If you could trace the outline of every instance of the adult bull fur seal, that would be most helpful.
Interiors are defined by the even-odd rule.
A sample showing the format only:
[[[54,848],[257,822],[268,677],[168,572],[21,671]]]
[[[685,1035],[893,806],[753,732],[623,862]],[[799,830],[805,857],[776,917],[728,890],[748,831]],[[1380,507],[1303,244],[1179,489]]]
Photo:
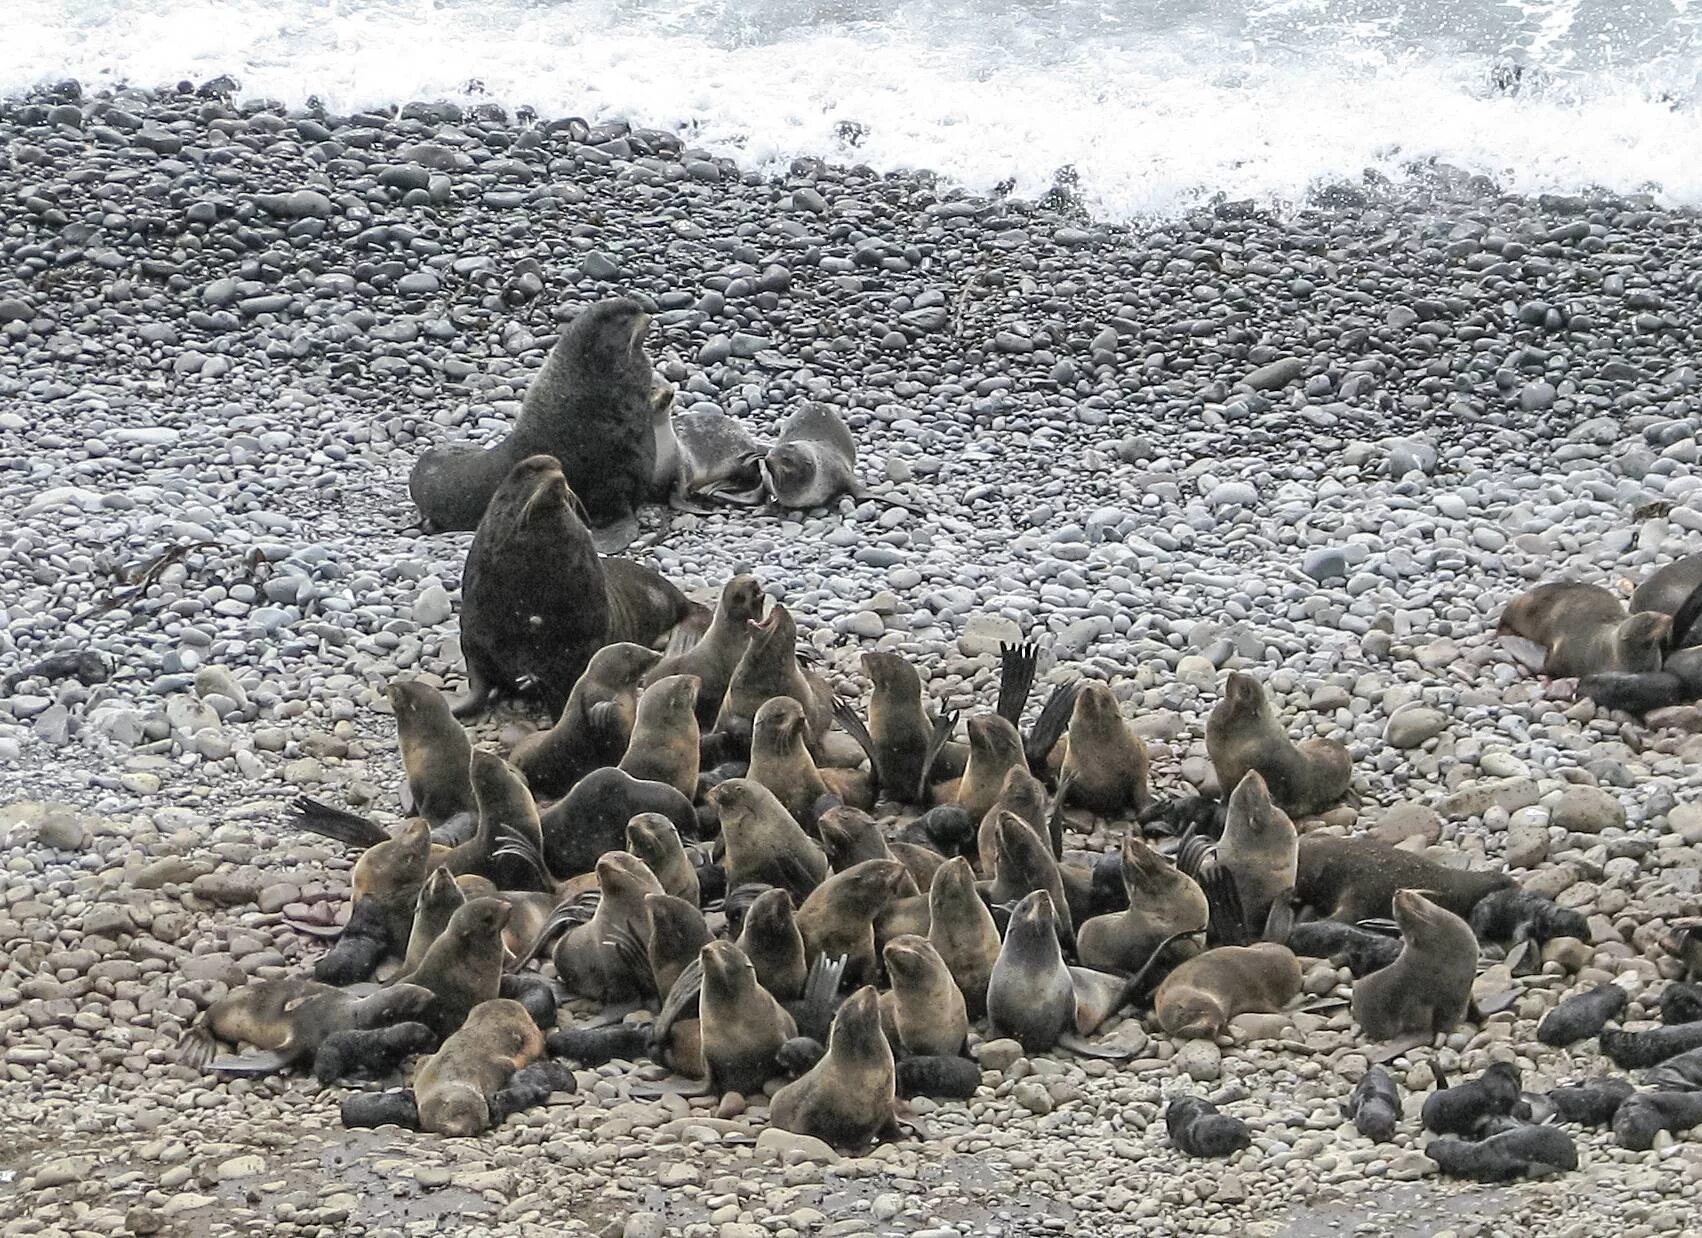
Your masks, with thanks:
[[[1618,598],[1604,588],[1577,582],[1557,582],[1537,586],[1509,602],[1499,619],[1498,630],[1540,644],[1546,651],[1541,672],[1553,678],[1570,678],[1605,672],[1651,672],[1660,670],[1663,648],[1670,638],[1673,621],[1671,615],[1650,612],[1628,615]]]
[[[1469,916],[1473,907],[1486,896],[1516,885],[1507,873],[1449,868],[1404,850],[1363,837],[1339,838],[1310,833],[1298,841],[1295,885],[1298,903],[1312,908],[1318,916],[1352,923],[1391,916],[1395,892],[1401,889],[1423,890],[1433,902],[1459,916]]]
[[[1154,998],[1156,1017],[1162,1029],[1172,1037],[1215,1037],[1233,1017],[1243,1013],[1278,1011],[1299,993],[1302,973],[1297,959],[1287,947],[1263,941],[1250,947],[1224,946],[1205,951],[1177,967],[1160,984]]]
[[[621,298],[598,302],[581,311],[557,340],[542,368],[527,389],[518,420],[509,436],[488,450],[465,444],[431,449],[424,453],[410,476],[409,491],[430,530],[453,531],[475,529],[509,469],[528,456],[547,454],[560,460],[570,488],[582,499],[590,524],[609,531],[603,539],[610,550],[630,540],[635,529],[634,508],[651,493],[657,468],[656,420],[659,408],[664,414],[672,391],[658,388],[643,345],[650,318],[635,301]]]
[[[513,750],[512,760],[538,796],[564,795],[581,777],[602,766],[617,764],[630,742],[642,679],[662,658],[656,651],[628,641],[604,646],[594,654],[571,691],[562,712],[552,727],[525,737]]]
[[[673,787],[666,784],[637,779],[613,766],[597,770],[583,777],[564,798],[551,805],[540,817],[545,859],[550,873],[561,879],[592,871],[601,854],[624,847],[627,825],[635,815],[651,812],[662,814],[683,834],[696,837],[698,818],[689,798]]]
[[[1411,1035],[1429,1036],[1454,1029],[1465,1018],[1479,954],[1478,942],[1467,922],[1413,890],[1402,889],[1393,896],[1393,911],[1405,945],[1393,964],[1354,982],[1350,1006],[1355,1019],[1371,1039],[1385,1041]]]
[[[1075,697],[1059,775],[1069,786],[1067,801],[1101,815],[1144,811],[1150,799],[1148,787],[1148,757],[1144,743],[1128,729],[1110,686],[1091,681],[1082,686]]]
[[[448,700],[436,688],[417,680],[393,681],[385,691],[398,727],[398,737],[412,811],[449,835],[442,840],[454,844],[468,833],[478,811],[468,772],[473,749],[470,737],[453,716]],[[448,825],[459,817],[466,828]]]
[[[479,1134],[493,1126],[489,1102],[515,1072],[544,1056],[544,1034],[519,1002],[499,998],[480,1003],[468,1015],[464,1023],[416,1072],[414,1087],[421,1130],[452,1137],[467,1137]]]
[[[1317,737],[1294,744],[1278,720],[1262,686],[1249,675],[1233,671],[1227,679],[1224,695],[1207,718],[1206,745],[1221,787],[1227,792],[1237,786],[1250,768],[1260,771],[1276,804],[1292,816],[1304,816],[1323,811],[1339,802],[1346,792],[1351,778],[1351,757],[1344,745]]]
[[[877,993],[873,986],[864,986],[847,999],[834,1016],[826,1055],[803,1076],[779,1090],[770,1104],[771,1124],[794,1133],[811,1135],[839,1149],[860,1149],[885,1130],[895,1127],[895,1065],[891,1048],[881,1026]]]

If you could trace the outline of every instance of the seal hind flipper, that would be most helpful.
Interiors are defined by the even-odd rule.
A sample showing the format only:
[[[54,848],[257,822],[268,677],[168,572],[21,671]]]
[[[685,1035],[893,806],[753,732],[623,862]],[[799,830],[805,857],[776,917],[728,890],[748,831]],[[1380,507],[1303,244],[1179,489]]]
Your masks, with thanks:
[[[183,1033],[178,1042],[175,1051],[175,1058],[181,1064],[197,1070],[204,1070],[218,1051],[219,1043],[211,1030],[204,1021],[199,1021]]]
[[[862,718],[852,703],[842,698],[835,697],[832,708],[833,719],[840,727],[859,747],[868,759],[873,783],[879,788],[879,771],[874,742]]]
[[[518,956],[509,970],[516,971],[532,960],[565,930],[590,922],[601,899],[600,891],[588,890],[555,907],[525,951]]]
[[[681,971],[670,991],[663,1000],[661,1008],[650,1028],[650,1042],[653,1053],[666,1043],[674,1024],[682,1018],[695,1017],[697,1003],[702,991],[703,975],[701,956],[691,960]]]
[[[1248,945],[1253,939],[1247,920],[1246,912],[1233,876],[1214,862],[1198,879],[1207,899],[1208,909],[1208,945]]]
[[[492,828],[492,840],[497,844],[491,848],[490,859],[507,858],[518,860],[529,869],[536,881],[538,890],[547,891],[554,889],[554,879],[548,868],[542,852],[533,838],[526,832],[510,824],[498,823]]]
[[[915,803],[926,804],[934,764],[955,728],[959,715],[956,710],[944,710],[935,721],[922,762],[919,783],[915,791]]]
[[[599,554],[610,555],[618,554],[633,543],[640,531],[636,514],[629,512],[607,525],[589,528],[593,545]]]
[[[1076,780],[1073,772],[1064,772],[1059,779],[1055,798],[1048,815],[1047,832],[1054,859],[1062,861],[1063,856],[1063,842],[1065,819],[1065,807]]]
[[[390,836],[377,823],[353,813],[331,806],[307,796],[300,796],[291,803],[292,814],[288,820],[294,828],[338,841],[352,847],[367,848],[390,840]]]
[[[1024,640],[1017,643],[1000,642],[1000,679],[996,713],[1020,729],[1022,715],[1026,707],[1036,673],[1039,648],[1034,641]]]
[[[1031,771],[1040,776],[1046,772],[1048,757],[1066,732],[1083,681],[1077,680],[1070,683],[1057,685],[1048,697],[1024,742],[1023,750]]]
[[[641,983],[648,981],[647,989],[653,993],[655,989],[654,977],[649,964],[648,952],[635,933],[626,925],[615,925],[606,930],[602,944],[609,946],[615,953],[623,968]]]
[[[280,1073],[290,1068],[294,1059],[279,1051],[256,1050],[241,1055],[222,1055],[213,1058],[207,1068],[211,1073],[250,1077],[262,1077]]]
[[[1057,1046],[1077,1055],[1115,1061],[1131,1060],[1136,1055],[1130,1050],[1108,1045],[1099,1045],[1088,1042],[1075,1032],[1066,1031],[1059,1034],[1056,1041]]]
[[[814,960],[807,975],[803,995],[790,1009],[800,1035],[825,1042],[839,1004],[838,995],[849,960],[845,955],[832,957],[822,954]]]

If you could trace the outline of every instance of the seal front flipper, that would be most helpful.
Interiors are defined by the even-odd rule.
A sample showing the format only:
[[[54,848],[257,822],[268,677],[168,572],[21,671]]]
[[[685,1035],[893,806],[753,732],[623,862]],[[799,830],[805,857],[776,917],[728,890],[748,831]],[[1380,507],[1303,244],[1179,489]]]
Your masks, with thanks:
[[[665,1046],[674,1024],[682,1019],[696,1017],[703,984],[701,953],[681,970],[670,991],[663,1000],[661,1008],[650,1029],[650,1052],[653,1057]]]
[[[996,712],[1016,727],[1020,728],[1022,715],[1031,691],[1036,672],[1039,648],[1033,641],[1023,641],[1016,644],[1001,641],[1000,654],[1001,659],[1000,680]]]
[[[289,822],[296,829],[326,837],[353,847],[365,848],[390,841],[390,836],[376,822],[305,796],[301,796],[292,801]]]
[[[787,1005],[788,1013],[792,1014],[800,1035],[825,1042],[839,1005],[838,996],[849,959],[843,955],[830,958],[824,954],[818,956],[811,965],[801,1000]]]
[[[1295,889],[1291,886],[1279,893],[1270,906],[1261,939],[1281,944],[1287,943],[1296,923],[1297,911],[1295,904]]]
[[[476,716],[484,711],[492,702],[497,690],[495,684],[488,681],[482,673],[469,664],[468,671],[468,688],[462,696],[452,703],[450,711],[454,718],[463,719]]]
[[[590,529],[593,546],[601,554],[608,555],[617,554],[626,549],[638,536],[640,529],[636,514],[629,513],[606,525]]]

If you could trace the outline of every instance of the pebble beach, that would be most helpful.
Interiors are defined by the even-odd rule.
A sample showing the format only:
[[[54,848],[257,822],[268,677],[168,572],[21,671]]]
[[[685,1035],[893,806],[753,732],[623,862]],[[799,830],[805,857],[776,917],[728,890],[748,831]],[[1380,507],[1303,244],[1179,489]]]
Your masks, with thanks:
[[[934,177],[803,160],[782,176],[751,172],[670,132],[434,102],[351,116],[266,104],[216,80],[171,91],[86,92],[72,82],[0,102],[0,836],[7,866],[0,917],[0,1220],[12,1235],[605,1235],[609,1238],[1091,1234],[1664,1234],[1684,1231],[1702,1178],[1702,1135],[1663,1135],[1644,1153],[1583,1130],[1576,1173],[1494,1189],[1438,1177],[1415,1113],[1435,1082],[1516,1061],[1531,1090],[1616,1071],[1591,1041],[1560,1050],[1536,1043],[1535,1023],[1568,993],[1614,979],[1631,993],[1624,1026],[1648,1027],[1662,985],[1682,972],[1660,939],[1702,892],[1702,708],[1611,715],[1517,664],[1494,637],[1499,608],[1538,580],[1581,579],[1619,591],[1702,543],[1701,219],[1639,195],[1517,196],[1441,163],[1405,181],[1345,179],[1290,212],[1232,199],[1133,224],[1096,221],[1062,183],[1038,201],[971,196]],[[172,1046],[207,1003],[245,981],[301,969],[326,943],[291,926],[346,917],[349,853],[287,826],[285,806],[302,793],[396,822],[401,769],[382,687],[398,674],[461,687],[456,601],[469,535],[421,535],[405,481],[428,445],[500,439],[561,325],[582,305],[619,293],[651,310],[650,355],[683,409],[718,407],[765,435],[803,400],[836,404],[854,433],[872,498],[811,512],[644,513],[634,554],[704,601],[741,570],[786,601],[835,688],[861,697],[860,650],[897,648],[926,668],[938,706],[983,707],[996,695],[1000,641],[1038,640],[1043,680],[1108,679],[1151,751],[1160,794],[1216,793],[1203,732],[1226,670],[1257,671],[1293,735],[1340,738],[1354,754],[1353,800],[1301,828],[1371,834],[1449,863],[1501,869],[1588,918],[1591,940],[1550,942],[1540,972],[1519,978],[1487,952],[1478,989],[1512,1003],[1391,1066],[1408,1108],[1394,1144],[1372,1144],[1340,1111],[1366,1063],[1342,968],[1309,962],[1300,1009],[1238,1018],[1224,1040],[1172,1041],[1129,1015],[1104,1033],[1130,1063],[982,1048],[983,1087],[969,1103],[913,1101],[930,1135],[846,1158],[707,1099],[631,1097],[650,1065],[581,1071],[579,1091],[473,1140],[341,1128],[334,1089],[301,1075],[224,1082],[175,1063]],[[1164,1102],[1179,1091],[1206,1094],[1254,1129],[1253,1146],[1223,1162],[1186,1158],[1165,1136]],[[507,710],[481,722],[474,741],[502,752],[538,718]],[[1121,830],[1082,817],[1073,844],[1103,852]]]

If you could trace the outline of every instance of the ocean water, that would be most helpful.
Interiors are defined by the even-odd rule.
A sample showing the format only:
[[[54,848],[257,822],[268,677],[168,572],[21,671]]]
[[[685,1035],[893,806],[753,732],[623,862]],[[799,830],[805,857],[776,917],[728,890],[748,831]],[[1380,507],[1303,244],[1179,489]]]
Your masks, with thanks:
[[[0,94],[73,75],[88,85],[154,85],[231,74],[244,94],[343,111],[422,98],[492,99],[510,106],[683,129],[699,145],[758,167],[783,166],[802,154],[866,163],[880,170],[927,167],[973,190],[1039,195],[1064,176],[1093,212],[1108,219],[1166,213],[1220,194],[1280,207],[1302,201],[1319,185],[1372,173],[1398,181],[1436,160],[1485,175],[1512,192],[1645,191],[1670,204],[1702,205],[1702,0],[4,0],[0,5]]]

